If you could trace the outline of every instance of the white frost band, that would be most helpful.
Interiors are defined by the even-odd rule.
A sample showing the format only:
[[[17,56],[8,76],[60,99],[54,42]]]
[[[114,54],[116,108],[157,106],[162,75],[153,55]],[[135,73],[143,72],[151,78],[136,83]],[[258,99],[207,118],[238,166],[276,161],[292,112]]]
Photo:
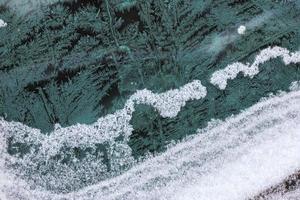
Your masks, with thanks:
[[[223,69],[214,72],[210,80],[210,81],[213,85],[218,86],[221,90],[225,89],[227,85],[227,81],[236,78],[239,73],[242,72],[244,76],[248,76],[248,77],[252,78],[257,74],[259,73],[259,65],[260,65],[272,59],[280,57],[283,61],[285,65],[288,65],[292,63],[299,63],[300,61],[300,52],[298,51],[293,53],[289,52],[290,51],[285,48],[284,48],[276,46],[274,47],[269,47],[263,50],[256,56],[255,60],[251,65],[248,63],[245,64],[240,62],[237,62],[229,65]]]

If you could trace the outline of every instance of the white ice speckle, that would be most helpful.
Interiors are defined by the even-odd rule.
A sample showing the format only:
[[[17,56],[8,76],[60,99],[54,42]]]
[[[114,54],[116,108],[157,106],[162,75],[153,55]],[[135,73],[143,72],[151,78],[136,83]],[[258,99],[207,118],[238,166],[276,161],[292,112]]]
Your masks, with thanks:
[[[4,20],[0,19],[0,28],[6,27],[7,25],[7,24]]]
[[[246,26],[242,25],[238,27],[240,28],[237,29],[238,34],[242,35],[245,34],[246,28]]]

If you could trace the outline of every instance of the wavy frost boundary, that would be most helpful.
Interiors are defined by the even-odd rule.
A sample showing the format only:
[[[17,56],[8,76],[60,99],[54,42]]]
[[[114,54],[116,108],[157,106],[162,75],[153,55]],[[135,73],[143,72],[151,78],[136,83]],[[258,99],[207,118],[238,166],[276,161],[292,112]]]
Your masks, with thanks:
[[[28,178],[32,185],[39,185],[45,188],[61,192],[67,192],[83,187],[77,180],[81,179],[85,182],[89,182],[93,183],[98,181],[99,177],[105,177],[118,172],[134,163],[134,159],[131,155],[131,150],[127,143],[131,134],[133,129],[130,123],[136,104],[144,104],[152,106],[159,112],[162,117],[175,117],[187,101],[200,99],[206,97],[206,89],[199,80],[195,80],[177,89],[170,90],[160,94],[156,94],[146,89],[137,91],[127,100],[123,109],[117,110],[114,114],[110,114],[98,119],[97,122],[90,125],[79,124],[63,128],[56,124],[54,131],[46,135],[42,133],[38,129],[32,128],[17,122],[10,122],[0,119],[0,127],[1,137],[13,144],[26,144],[25,151],[28,152],[24,155],[19,155],[11,156],[8,154],[1,154],[9,161],[8,163],[12,168],[11,172],[23,177]],[[88,151],[93,155],[86,155],[83,159],[79,160],[72,155],[78,152],[78,148]],[[3,142],[2,151],[7,151],[6,142]],[[100,147],[105,148],[104,152],[97,152]],[[108,165],[102,164],[104,160],[110,160]],[[90,179],[85,177],[91,177]]]
[[[210,81],[213,85],[218,86],[222,91],[226,88],[228,80],[232,80],[232,79],[236,78],[239,73],[242,72],[245,77],[247,76],[251,78],[252,78],[259,73],[259,65],[260,65],[272,59],[280,57],[283,61],[285,65],[288,65],[292,63],[299,63],[300,61],[300,51],[295,52],[291,53],[290,51],[285,48],[284,48],[276,46],[274,47],[269,47],[263,50],[255,57],[255,61],[250,65],[250,63],[246,63],[246,64],[240,62],[236,62],[232,64],[229,65],[223,69],[217,71],[213,73],[211,78]]]
[[[137,165],[118,177],[112,178],[67,194],[55,194],[48,191],[43,191],[36,189],[32,189],[23,181],[16,177],[9,176],[9,182],[3,187],[9,199],[35,199],[53,200],[74,199],[83,200],[104,199],[108,200],[121,199],[125,200],[146,199],[174,199],[231,200],[246,199],[259,193],[263,190],[282,181],[287,176],[300,168],[300,136],[299,132],[300,108],[300,91],[293,91],[288,93],[266,99],[247,109],[237,116],[229,117],[223,122],[214,123],[205,129],[198,130],[196,136],[170,148],[164,153]]]

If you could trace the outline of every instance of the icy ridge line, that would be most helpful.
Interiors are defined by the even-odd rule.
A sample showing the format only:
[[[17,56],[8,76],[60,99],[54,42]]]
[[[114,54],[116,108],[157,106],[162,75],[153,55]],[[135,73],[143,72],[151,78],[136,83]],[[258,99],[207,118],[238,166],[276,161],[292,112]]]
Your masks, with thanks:
[[[246,63],[246,64],[240,62],[236,62],[232,64],[228,65],[223,69],[217,71],[212,74],[210,81],[213,85],[218,86],[221,90],[225,89],[227,85],[227,81],[236,78],[239,73],[242,72],[245,77],[247,76],[251,78],[252,78],[259,73],[259,65],[260,65],[272,59],[278,58],[278,57],[282,58],[283,61],[285,65],[288,65],[292,63],[300,63],[300,51],[292,52],[291,52],[285,48],[276,46],[272,47],[269,47],[260,51],[260,52],[255,58],[254,62],[250,65],[250,63]]]
[[[124,108],[116,111],[114,114],[110,114],[100,118],[94,123],[90,125],[82,124],[78,124],[63,128],[56,124],[54,131],[47,135],[41,133],[39,129],[32,128],[18,122],[8,122],[5,120],[0,118],[0,127],[2,133],[14,136],[16,140],[33,144],[41,144],[41,151],[50,156],[56,154],[62,146],[66,145],[70,147],[83,146],[90,146],[97,143],[109,142],[113,142],[115,138],[121,135],[125,137],[125,142],[131,134],[133,129],[130,123],[136,104],[144,104],[152,106],[159,112],[162,117],[176,117],[182,106],[185,106],[186,102],[190,100],[198,100],[205,97],[207,93],[206,87],[202,86],[201,81],[195,80],[177,89],[172,89],[163,93],[157,94],[147,89],[139,90],[132,95],[126,102]]]

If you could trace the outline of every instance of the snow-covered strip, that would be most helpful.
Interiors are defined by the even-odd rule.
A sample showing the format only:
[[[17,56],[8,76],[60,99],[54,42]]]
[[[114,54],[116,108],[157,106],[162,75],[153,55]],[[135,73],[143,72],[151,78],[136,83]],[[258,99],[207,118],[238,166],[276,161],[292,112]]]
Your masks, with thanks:
[[[133,94],[127,101],[123,109],[117,110],[114,114],[110,114],[98,119],[96,122],[90,125],[78,124],[63,128],[57,125],[54,131],[47,135],[41,133],[40,130],[26,126],[21,123],[15,122],[8,122],[0,118],[0,127],[4,130],[1,132],[7,135],[7,136],[12,135],[21,142],[37,144],[42,144],[41,149],[43,152],[49,155],[55,155],[62,145],[66,145],[70,147],[85,146],[91,146],[92,144],[112,141],[117,137],[121,135],[128,139],[132,132],[132,127],[129,122],[135,109],[134,106],[137,104],[144,104],[152,106],[159,112],[162,117],[175,117],[183,106],[185,106],[186,102],[190,100],[196,100],[206,97],[206,89],[199,80],[195,80],[177,89],[173,89],[160,94],[156,94],[151,91],[146,89],[140,90]]]
[[[246,64],[240,62],[236,62],[227,66],[223,69],[217,71],[213,73],[210,82],[214,85],[218,86],[219,88],[223,90],[225,89],[227,85],[227,81],[236,78],[239,73],[242,72],[244,76],[248,76],[248,77],[252,78],[259,73],[259,65],[260,65],[272,59],[280,57],[283,61],[285,65],[288,65],[292,63],[299,63],[300,61],[300,51],[293,52],[289,52],[286,48],[275,46],[273,47],[269,47],[261,51],[260,52],[255,58],[254,62],[250,65],[250,63],[246,63]]]
[[[212,174],[207,175],[195,183],[183,189],[179,189],[174,199],[187,199],[191,200],[204,199],[230,199],[245,199],[254,195],[263,188],[272,183],[277,183],[283,179],[287,175],[300,167],[299,157],[300,144],[299,142],[300,136],[298,131],[300,127],[294,128],[288,128],[289,122],[280,127],[277,127],[282,135],[273,136],[274,128],[263,132],[264,136],[259,139],[255,138],[253,143],[246,145],[238,151],[246,152],[245,154],[237,158],[237,160],[224,164],[221,169],[217,170]],[[280,129],[288,130],[290,132],[287,133]],[[249,152],[246,148],[252,149]],[[256,142],[261,144],[255,144]]]
[[[300,123],[300,91],[293,91],[288,93],[266,99],[249,108],[238,115],[229,118],[223,122],[213,122],[205,129],[199,130],[195,136],[170,148],[164,153],[151,158],[133,167],[128,171],[118,177],[112,178],[67,194],[52,194],[48,191],[31,190],[26,186],[9,184],[4,187],[8,194],[15,199],[46,199],[76,199],[83,200],[102,199],[106,200],[115,199],[129,200],[136,199],[172,199],[231,200],[246,199],[256,195],[270,187],[279,183],[300,168]]]

